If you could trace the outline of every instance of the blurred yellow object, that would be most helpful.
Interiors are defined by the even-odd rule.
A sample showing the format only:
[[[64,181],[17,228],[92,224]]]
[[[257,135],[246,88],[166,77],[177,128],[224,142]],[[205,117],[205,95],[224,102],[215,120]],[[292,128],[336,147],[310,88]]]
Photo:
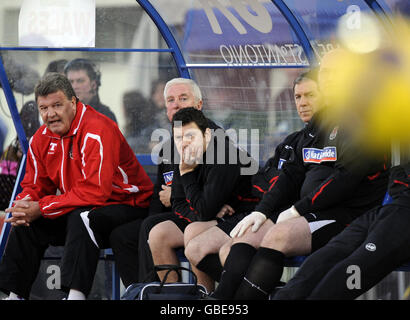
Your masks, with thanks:
[[[339,19],[337,33],[340,41],[349,51],[360,53],[367,53],[375,50],[380,47],[382,40],[382,31],[379,22],[374,17],[362,12],[354,12],[349,14],[346,14]]]
[[[332,66],[332,85],[327,86],[323,85],[326,89],[325,95],[327,103],[331,112],[332,123],[337,122],[341,124],[350,131],[353,141],[372,152],[387,149],[392,141],[406,143],[410,143],[410,25],[402,20],[396,20],[394,36],[383,39],[382,45],[376,50],[372,50],[367,53],[360,53],[350,50],[338,50],[337,63]]]

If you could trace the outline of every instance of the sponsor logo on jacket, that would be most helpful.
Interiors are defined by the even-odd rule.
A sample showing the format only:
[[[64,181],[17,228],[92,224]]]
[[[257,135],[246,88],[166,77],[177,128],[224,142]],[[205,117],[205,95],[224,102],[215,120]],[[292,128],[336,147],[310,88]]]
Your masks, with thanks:
[[[326,161],[336,161],[337,159],[337,151],[336,147],[326,147],[322,149],[314,148],[303,148],[303,161],[306,163],[320,163]]]
[[[171,171],[163,173],[164,180],[167,186],[172,185],[173,175],[173,171]]]
[[[57,143],[55,143],[51,142],[49,145],[49,149],[48,154],[55,154],[56,150]]]
[[[279,170],[282,169],[283,164],[287,161],[286,160],[281,158],[280,158],[278,162],[278,168]]]

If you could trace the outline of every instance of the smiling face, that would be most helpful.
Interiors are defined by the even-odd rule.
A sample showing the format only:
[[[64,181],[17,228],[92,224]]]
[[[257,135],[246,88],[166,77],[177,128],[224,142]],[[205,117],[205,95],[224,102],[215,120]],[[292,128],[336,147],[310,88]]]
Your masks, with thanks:
[[[67,98],[63,91],[59,90],[57,92],[49,94],[45,96],[38,96],[37,103],[40,115],[44,123],[50,131],[60,136],[63,136],[69,132],[72,122],[76,114],[76,98],[72,96],[71,100]]]

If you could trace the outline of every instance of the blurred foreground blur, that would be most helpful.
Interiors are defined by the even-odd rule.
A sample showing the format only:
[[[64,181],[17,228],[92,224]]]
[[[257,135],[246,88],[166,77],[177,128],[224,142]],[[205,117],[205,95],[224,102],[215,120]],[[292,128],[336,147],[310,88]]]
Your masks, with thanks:
[[[348,131],[352,138],[351,143],[356,143],[360,150],[371,153],[379,153],[389,149],[392,142],[402,144],[409,145],[410,139],[410,22],[401,17],[395,17],[390,32],[383,31],[378,25],[379,21],[375,21],[369,16],[362,14],[360,27],[349,25],[349,21],[342,17],[339,22],[338,39],[342,46],[332,57],[332,77],[325,89],[326,103],[331,112],[326,121],[332,124],[338,123]],[[329,63],[330,57],[324,57],[322,62]]]

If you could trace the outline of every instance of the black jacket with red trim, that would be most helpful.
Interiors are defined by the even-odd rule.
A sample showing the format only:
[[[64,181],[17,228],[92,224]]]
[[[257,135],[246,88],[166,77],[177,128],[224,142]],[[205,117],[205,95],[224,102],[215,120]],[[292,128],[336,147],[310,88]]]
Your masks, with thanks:
[[[278,144],[272,157],[268,159],[264,165],[252,178],[252,188],[254,196],[262,199],[265,194],[272,189],[276,182],[278,178],[282,168],[285,162],[289,160],[293,161],[294,157],[294,153],[298,142],[303,134],[303,129],[292,133],[285,138],[282,142]]]
[[[178,168],[179,159],[179,155],[175,148],[173,139],[170,133],[170,138],[165,141],[161,147],[158,153],[158,158],[157,175],[152,197],[149,209],[149,215],[154,215],[158,213],[170,212],[171,208],[164,206],[160,200],[159,196],[159,192],[162,191],[162,185],[172,186],[173,182],[174,169],[176,165]],[[208,124],[209,128],[214,130],[221,129],[217,124],[215,124],[212,120],[208,119]]]
[[[394,199],[394,204],[403,206],[410,207],[410,163],[402,165],[393,167],[390,172],[388,193]]]
[[[285,163],[271,191],[267,192],[255,210],[259,211],[267,215],[274,221],[282,210],[294,205],[300,216],[338,206],[347,208],[352,219],[353,218],[375,206],[380,205],[386,192],[388,180],[390,157],[386,155],[379,159],[367,156],[357,147],[342,129],[337,126],[323,125],[323,121],[319,120],[325,118],[326,109],[323,109],[314,116],[309,124],[303,129],[294,154],[294,159]],[[298,195],[298,199],[294,201],[294,195]]]
[[[249,168],[251,160],[255,169],[259,166],[247,154],[247,153],[235,147],[227,136],[220,140],[213,135],[210,144],[203,156],[203,164],[199,164],[193,171],[180,176],[179,165],[175,165],[171,196],[172,206],[172,211],[181,218],[189,222],[198,221],[209,221],[215,219],[217,214],[225,204],[230,205],[235,211],[235,213],[246,212],[251,212],[260,200],[252,195],[251,175],[243,173]],[[222,151],[225,153],[224,157],[225,161],[217,161],[224,158],[217,157]],[[238,161],[228,161],[236,158]],[[212,156],[208,155],[212,152]],[[234,158],[232,156],[236,154]]]

